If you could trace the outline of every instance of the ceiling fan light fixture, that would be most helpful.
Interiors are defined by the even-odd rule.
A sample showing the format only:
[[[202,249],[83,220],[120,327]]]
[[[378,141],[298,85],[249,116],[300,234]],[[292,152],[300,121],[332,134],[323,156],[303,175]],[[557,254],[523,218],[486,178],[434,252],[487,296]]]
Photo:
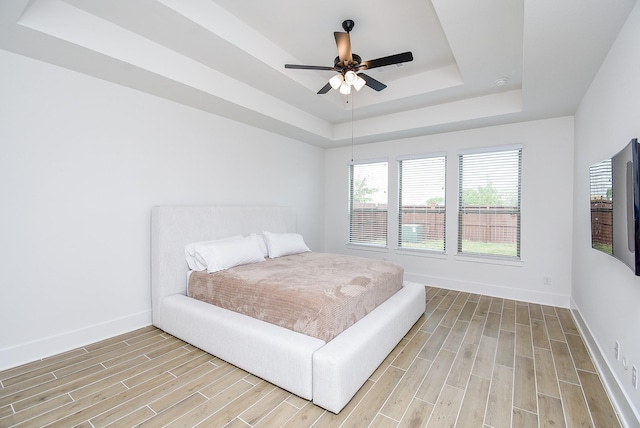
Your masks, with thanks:
[[[349,85],[353,85],[356,82],[357,78],[358,77],[354,71],[350,70],[345,73],[344,77],[345,83],[346,81]]]
[[[350,33],[354,26],[354,20],[345,20],[343,23],[343,28],[346,32],[334,32],[334,37],[338,53],[333,62],[333,66],[324,66],[285,64],[286,69],[312,70],[325,71],[333,71],[339,74],[331,78],[316,94],[326,94],[330,89],[339,90],[341,94],[349,95],[351,92],[352,85],[358,92],[363,86],[368,86],[378,92],[386,88],[387,86],[368,75],[362,73],[358,76],[357,71],[368,70],[393,65],[400,65],[403,63],[413,61],[413,54],[409,51],[374,59],[368,60],[363,62],[360,56],[352,52],[351,46]]]
[[[334,75],[329,81],[329,82],[331,86],[334,90],[338,90],[343,82],[343,78],[341,74],[336,74],[338,75]]]

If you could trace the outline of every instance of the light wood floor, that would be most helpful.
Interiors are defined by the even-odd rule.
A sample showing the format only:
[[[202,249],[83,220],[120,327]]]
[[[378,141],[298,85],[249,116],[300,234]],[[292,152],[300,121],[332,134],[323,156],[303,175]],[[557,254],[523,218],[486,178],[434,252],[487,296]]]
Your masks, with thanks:
[[[0,426],[123,427],[140,426],[273,427],[335,427],[339,426],[414,427],[615,427],[620,424],[572,318],[570,310],[427,287],[428,310],[339,415],[335,415],[152,327],[142,329],[53,357],[0,372]]]

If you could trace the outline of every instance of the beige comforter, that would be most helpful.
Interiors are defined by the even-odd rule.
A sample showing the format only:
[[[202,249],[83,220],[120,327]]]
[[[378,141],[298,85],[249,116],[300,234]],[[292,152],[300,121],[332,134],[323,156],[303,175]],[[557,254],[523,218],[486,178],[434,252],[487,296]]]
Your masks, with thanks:
[[[393,263],[357,257],[333,254],[308,252],[237,267],[215,273],[195,272],[190,275],[187,294],[194,298],[311,336],[328,342],[374,309],[402,287],[403,268]]]

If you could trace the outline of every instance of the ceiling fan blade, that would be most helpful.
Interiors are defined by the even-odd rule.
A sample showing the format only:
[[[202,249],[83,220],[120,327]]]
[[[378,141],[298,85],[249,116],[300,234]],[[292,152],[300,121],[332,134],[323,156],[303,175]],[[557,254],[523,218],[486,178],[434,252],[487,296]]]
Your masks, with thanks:
[[[334,35],[336,42],[340,62],[346,66],[353,62],[351,47],[350,38],[349,34],[345,32],[334,32]]]
[[[328,83],[320,89],[317,93],[318,94],[326,94],[331,88],[331,87],[330,83]]]
[[[290,69],[297,69],[314,70],[318,70],[333,71],[336,69],[333,67],[323,66],[301,65],[289,64],[285,64],[285,68]]]
[[[388,86],[371,77],[363,73],[358,73],[358,77],[359,76],[365,80],[367,86],[368,86],[377,91],[381,91],[387,87]]]
[[[403,53],[397,54],[372,60],[365,61],[361,63],[359,68],[368,70],[374,68],[407,62],[413,61],[413,56],[411,52],[405,52]]]

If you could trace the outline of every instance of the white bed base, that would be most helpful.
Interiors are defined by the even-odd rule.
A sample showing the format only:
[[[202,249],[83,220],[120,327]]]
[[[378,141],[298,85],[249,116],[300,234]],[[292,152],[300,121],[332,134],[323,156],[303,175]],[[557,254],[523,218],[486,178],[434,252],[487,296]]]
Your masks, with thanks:
[[[228,362],[335,413],[341,410],[425,311],[425,290],[423,285],[406,283],[401,290],[361,320],[328,343],[318,339],[267,323],[193,299],[186,296],[186,281],[187,267],[184,255],[184,246],[188,243],[238,234],[246,235],[266,230],[274,232],[296,232],[295,209],[279,207],[199,207],[154,207],[152,211],[152,295],[153,323],[159,328]]]

